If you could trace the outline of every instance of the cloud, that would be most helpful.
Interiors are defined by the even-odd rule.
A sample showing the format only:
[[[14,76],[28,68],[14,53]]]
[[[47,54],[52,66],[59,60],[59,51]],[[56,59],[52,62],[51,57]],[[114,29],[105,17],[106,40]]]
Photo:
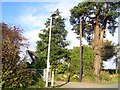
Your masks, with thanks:
[[[71,42],[69,43],[72,44],[66,47],[70,49],[71,49],[76,46],[79,46],[79,40],[75,38],[78,36],[72,31],[69,31],[67,36],[66,39]]]
[[[69,19],[70,15],[70,11],[69,11],[73,6],[77,4],[78,3],[74,3],[66,2],[67,3],[61,2],[55,2],[51,3],[46,3],[45,5],[41,6],[40,5],[36,6],[26,6],[28,7],[24,6],[23,9],[22,7],[23,11],[19,17],[18,17],[20,25],[21,23],[25,28],[24,36],[28,39],[28,40],[30,44],[29,50],[30,49],[35,50],[36,42],[38,39],[39,41],[38,34],[39,33],[41,32],[39,31],[45,27],[44,24],[46,21],[48,17],[49,19],[51,12],[52,11],[56,11],[54,10],[59,9],[61,13],[61,16],[65,18],[66,20],[65,19],[66,30],[68,30],[68,34],[67,38],[70,42],[71,40],[71,44],[70,48],[71,47],[78,45],[74,43],[78,42],[77,41],[75,34],[71,31],[72,26],[70,24]],[[72,37],[69,37],[70,36]]]
[[[108,61],[103,61],[104,70],[105,69],[116,69],[116,62],[115,64],[114,59],[117,57],[114,56],[113,58],[106,60]]]
[[[36,46],[36,43],[39,39],[40,41],[38,34],[42,32],[38,29],[33,30],[24,32],[24,34],[23,34],[26,38],[29,43],[30,44],[29,49],[34,51]]]
[[[37,39],[38,41],[38,36],[39,30],[43,29],[45,27],[44,24],[46,22],[47,18],[49,18],[51,14],[51,12],[57,10],[55,9],[59,9],[61,13],[61,16],[65,18],[66,19],[65,22],[66,27],[64,28],[68,31],[67,40],[71,42],[71,45],[67,47],[70,48],[72,48],[74,46],[79,46],[79,40],[76,39],[77,35],[72,31],[71,30],[72,26],[70,24],[69,20],[70,16],[70,12],[69,10],[74,7],[74,6],[78,4],[78,2],[71,2],[71,0],[68,1],[70,2],[64,2],[63,0],[60,2],[51,2],[47,3],[49,2],[43,3],[45,4],[41,6],[41,5],[34,6],[30,5],[26,7],[25,5],[22,9],[23,9],[23,11],[21,15],[20,15],[18,19],[19,19],[19,23],[20,23],[26,27],[28,28],[25,28],[25,32],[24,34],[26,38],[28,38],[31,45],[30,46],[31,49],[35,49],[36,41]],[[113,41],[116,42],[119,40],[113,38],[117,37],[116,36],[116,33],[114,37],[113,37],[109,34],[107,34],[107,37],[108,39]],[[84,38],[83,40],[83,44],[87,44],[87,43]],[[32,39],[31,37],[32,35]]]
[[[80,2],[80,0],[73,0],[75,1],[71,0],[53,0],[55,1],[51,0],[2,0],[2,2]]]
[[[61,11],[61,16],[66,19],[65,22],[66,27],[65,28],[68,32],[68,34],[66,38],[69,42],[70,40],[70,44],[67,48],[71,49],[75,46],[79,46],[79,40],[75,38],[78,36],[72,31],[71,32],[72,26],[71,26],[69,21],[70,15],[70,9],[79,3],[77,2],[72,3],[74,2],[70,3],[72,2],[65,2],[62,0],[62,1],[58,3],[54,3],[47,5],[44,7],[46,11],[47,9],[48,12],[55,11],[57,9],[59,9],[60,13]]]
[[[23,15],[25,16],[21,16],[19,17],[20,21],[21,22],[25,25],[30,27],[39,28],[37,27],[42,28],[44,27],[43,19],[42,21],[42,19],[47,17],[45,16],[37,16],[27,15]]]
[[[61,16],[65,17],[63,18],[68,18],[70,15],[70,11],[69,10],[74,7],[74,6],[78,4],[78,2],[66,2],[62,1],[60,2],[49,4],[44,6],[45,10],[49,12],[54,11],[57,9],[59,9],[61,13]],[[80,1],[79,0],[79,2],[80,2]]]
[[[106,39],[110,40],[111,41],[116,44],[118,44],[118,30],[117,28],[114,34],[114,36],[111,35],[107,29],[106,33]]]
[[[37,13],[38,13],[42,10],[36,6],[36,7],[29,6],[27,7],[24,6],[22,9],[24,10],[21,14],[17,19],[16,21],[19,21],[17,22],[23,25],[29,29],[31,30],[37,28],[43,28],[44,26],[44,24],[45,20],[49,17],[46,15],[42,14],[42,13],[38,15]]]

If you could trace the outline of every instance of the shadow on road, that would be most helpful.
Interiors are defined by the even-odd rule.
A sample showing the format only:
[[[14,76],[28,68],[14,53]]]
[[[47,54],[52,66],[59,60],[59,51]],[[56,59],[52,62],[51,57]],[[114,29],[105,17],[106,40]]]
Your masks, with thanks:
[[[65,82],[65,83],[58,85],[54,86],[56,87],[60,87],[65,85],[69,82]]]
[[[57,87],[61,87],[65,85],[70,82],[71,73],[69,73],[68,78],[68,80],[67,81],[62,83],[63,84],[59,83],[61,84],[54,86]]]

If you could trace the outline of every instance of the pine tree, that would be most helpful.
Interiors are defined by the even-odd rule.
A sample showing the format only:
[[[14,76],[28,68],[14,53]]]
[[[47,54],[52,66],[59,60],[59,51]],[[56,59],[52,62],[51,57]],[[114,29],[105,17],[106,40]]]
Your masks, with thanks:
[[[101,49],[102,51],[102,55],[101,53],[102,59],[103,61],[107,61],[107,60],[112,58],[112,57],[117,55],[118,51],[117,53],[118,48],[117,50],[117,45],[116,45],[110,41],[108,40],[107,40],[103,42],[103,48]]]
[[[100,79],[100,74],[101,66],[100,66],[102,61],[101,60],[101,52],[100,52],[103,45],[103,40],[106,35],[106,31],[107,29],[105,28],[108,28],[109,32],[113,35],[114,35],[115,30],[117,26],[115,25],[117,24],[116,19],[119,15],[117,11],[118,7],[119,9],[120,3],[120,2],[83,2],[81,3],[80,3],[72,9],[70,10],[71,12],[70,21],[73,26],[73,30],[77,33],[75,34],[79,34],[79,25],[80,19],[78,18],[82,17],[83,27],[83,35],[87,37],[88,42],[91,42],[93,39],[92,48],[93,46],[94,56],[94,72],[96,76],[96,81],[99,81]]]
[[[50,53],[50,66],[52,70],[58,69],[57,68],[60,62],[60,60],[65,60],[65,59],[67,56],[67,49],[65,47],[69,45],[69,43],[67,40],[66,42],[67,30],[65,30],[65,25],[64,23],[65,19],[61,17],[59,10],[56,12],[58,12],[56,16],[57,17],[53,17],[52,22],[53,22],[52,24],[51,39],[51,43],[50,48],[51,46]],[[39,35],[40,41],[37,41],[37,53],[39,54],[38,57],[38,62],[39,62],[43,63],[43,67],[41,68],[46,68],[47,55],[48,47],[49,36],[50,24],[50,20],[49,17],[45,24],[46,28],[42,30],[42,33],[39,33]],[[36,63],[36,65],[40,64],[41,63]],[[41,67],[40,65],[39,69]]]

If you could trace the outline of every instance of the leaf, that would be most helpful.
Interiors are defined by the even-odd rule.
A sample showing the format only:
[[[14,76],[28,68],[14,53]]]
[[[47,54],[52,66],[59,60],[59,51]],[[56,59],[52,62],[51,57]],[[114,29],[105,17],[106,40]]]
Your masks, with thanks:
[[[24,85],[20,84],[20,88],[21,87]]]
[[[4,81],[0,81],[0,87],[2,87],[2,85],[6,82]]]

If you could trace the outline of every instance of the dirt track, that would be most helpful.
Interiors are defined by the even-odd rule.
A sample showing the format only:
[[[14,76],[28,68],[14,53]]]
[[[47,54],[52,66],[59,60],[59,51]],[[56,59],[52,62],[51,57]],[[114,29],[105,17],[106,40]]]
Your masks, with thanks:
[[[71,82],[67,83],[59,81],[56,81],[54,85],[55,86],[57,86],[61,88],[118,88],[118,83],[112,84],[103,84],[105,85],[101,84],[92,83],[80,82]]]

